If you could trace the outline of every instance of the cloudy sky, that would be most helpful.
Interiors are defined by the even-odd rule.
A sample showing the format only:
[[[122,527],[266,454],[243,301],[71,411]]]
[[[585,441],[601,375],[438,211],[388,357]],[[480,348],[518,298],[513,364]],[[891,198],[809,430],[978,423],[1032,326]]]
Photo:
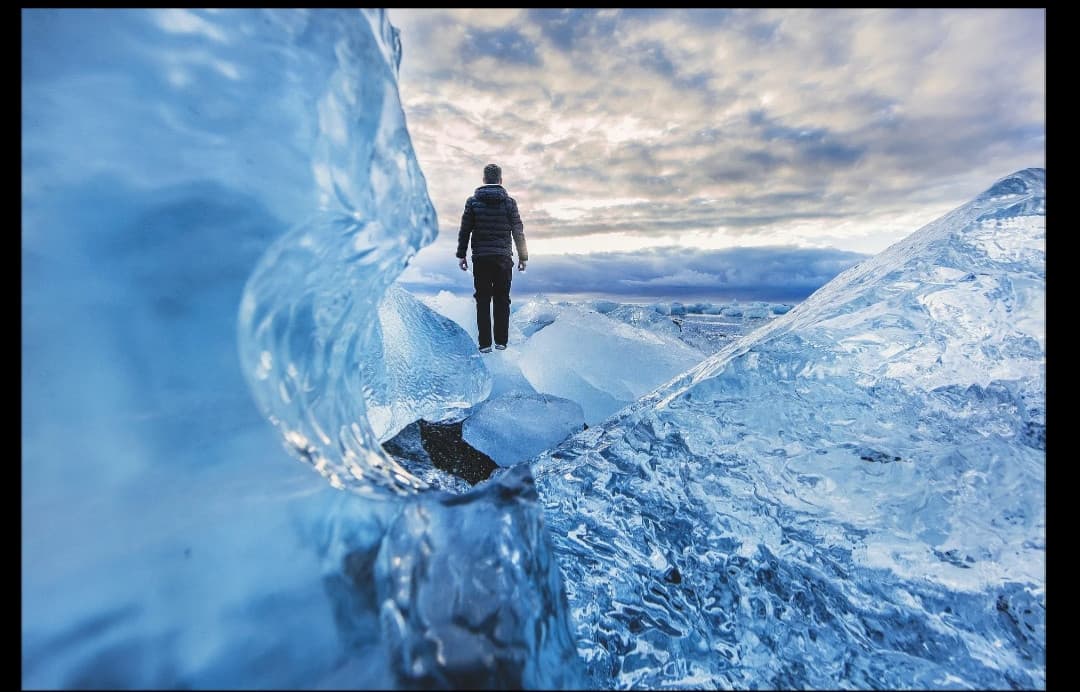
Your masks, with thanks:
[[[875,10],[391,9],[389,19],[400,30],[403,49],[400,89],[408,126],[439,217],[440,238],[416,257],[402,278],[417,290],[471,291],[471,278],[456,268],[454,249],[464,201],[482,181],[482,167],[491,161],[503,166],[504,185],[520,205],[531,257],[527,273],[514,275],[514,292],[606,293],[615,296],[799,300],[857,259],[883,249],[1021,168],[1045,165],[1046,17],[1043,9],[907,9]]]

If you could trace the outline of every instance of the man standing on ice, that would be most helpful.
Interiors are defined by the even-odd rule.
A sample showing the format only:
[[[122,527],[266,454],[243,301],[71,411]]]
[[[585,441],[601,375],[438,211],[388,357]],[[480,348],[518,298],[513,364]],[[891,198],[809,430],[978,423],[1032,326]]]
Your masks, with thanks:
[[[510,291],[513,267],[513,252],[511,237],[517,249],[519,271],[525,271],[528,254],[522,223],[516,202],[502,186],[501,168],[495,164],[488,164],[483,171],[484,184],[466,201],[460,228],[456,256],[462,271],[468,270],[466,251],[471,238],[479,349],[484,354],[492,351],[492,317],[494,322],[494,341],[496,350],[504,350],[507,344],[510,308]],[[494,302],[494,315],[490,310]]]

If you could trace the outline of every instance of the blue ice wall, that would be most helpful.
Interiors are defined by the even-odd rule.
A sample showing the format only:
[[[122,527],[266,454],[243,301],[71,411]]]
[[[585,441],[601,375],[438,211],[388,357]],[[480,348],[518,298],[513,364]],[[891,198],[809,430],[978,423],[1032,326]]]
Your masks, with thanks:
[[[396,89],[398,38],[382,12],[352,10],[32,10],[22,12],[22,617],[24,685],[51,687],[99,685],[128,687],[380,685],[380,668],[359,664],[361,643],[345,646],[325,584],[340,564],[329,551],[343,515],[354,544],[377,543],[383,530],[378,500],[349,510],[358,498],[338,491],[282,451],[282,438],[255,404],[238,356],[237,318],[245,285],[261,257],[292,229],[317,226],[347,229],[356,254],[392,234],[391,249],[355,295],[371,306],[413,252],[435,235],[434,215],[408,139]]]

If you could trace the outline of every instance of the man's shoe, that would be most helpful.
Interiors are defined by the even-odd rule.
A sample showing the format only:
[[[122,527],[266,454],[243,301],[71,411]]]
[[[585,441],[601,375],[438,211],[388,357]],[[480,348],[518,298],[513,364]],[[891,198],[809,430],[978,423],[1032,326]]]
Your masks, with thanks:
[[[479,350],[482,353],[490,353],[492,352],[492,348],[491,346],[488,346],[484,347],[480,347]]]
[[[496,350],[506,350],[507,347],[506,344],[496,344],[495,347]]]

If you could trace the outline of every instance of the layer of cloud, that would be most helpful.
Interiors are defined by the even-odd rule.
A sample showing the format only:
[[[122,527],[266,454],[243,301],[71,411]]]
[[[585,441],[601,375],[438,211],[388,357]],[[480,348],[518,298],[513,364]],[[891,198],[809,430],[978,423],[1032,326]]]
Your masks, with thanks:
[[[711,246],[740,243],[820,246],[876,252],[915,228],[880,229],[880,218],[907,215],[926,221],[978,194],[999,178],[1021,168],[1045,165],[1045,9],[693,10],[442,10],[392,9],[389,18],[401,31],[403,54],[400,84],[409,129],[439,217],[442,235],[455,235],[463,201],[480,182],[485,163],[502,164],[506,186],[519,202],[532,241],[572,244],[575,239],[602,234],[633,248],[661,234],[677,245],[680,237],[706,238]]]
[[[598,295],[635,300],[646,300],[650,297],[684,298],[715,301],[736,300],[800,301],[841,272],[867,256],[857,253],[823,248],[758,247],[708,251],[668,247],[631,253],[623,252],[537,256],[531,259],[524,274],[515,271],[511,294],[516,296],[538,294]],[[446,290],[467,295],[472,293],[472,275],[458,270],[451,252],[438,254],[424,253],[416,257],[400,278],[402,284],[416,292],[431,293]]]

